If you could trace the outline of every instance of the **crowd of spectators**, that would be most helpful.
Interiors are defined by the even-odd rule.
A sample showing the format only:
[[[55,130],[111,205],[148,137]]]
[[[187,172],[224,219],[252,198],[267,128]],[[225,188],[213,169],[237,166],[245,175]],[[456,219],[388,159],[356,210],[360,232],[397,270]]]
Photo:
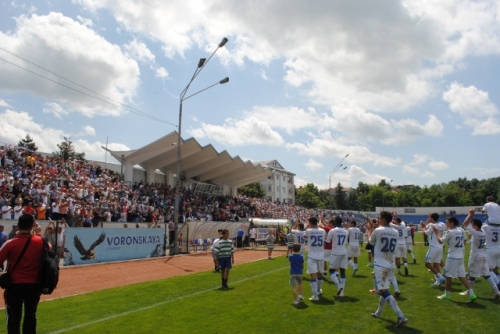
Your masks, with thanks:
[[[18,217],[24,213],[34,214],[38,220],[51,219],[55,221],[63,218],[70,227],[89,227],[96,226],[101,222],[145,222],[159,224],[173,220],[175,197],[174,189],[168,185],[156,183],[149,184],[142,181],[132,184],[122,181],[120,175],[95,163],[83,163],[77,160],[63,160],[59,155],[45,155],[14,146],[0,145],[0,189],[1,193],[0,204],[2,219],[17,221]],[[326,218],[335,214],[332,210],[308,209],[300,206],[262,199],[246,197],[242,195],[233,196],[211,196],[203,194],[197,194],[184,187],[181,191],[180,212],[180,222],[191,221],[238,221],[242,218],[252,217],[278,219],[288,219],[293,222],[298,220],[306,221],[311,215]],[[351,213],[341,213],[345,221],[351,220]]]

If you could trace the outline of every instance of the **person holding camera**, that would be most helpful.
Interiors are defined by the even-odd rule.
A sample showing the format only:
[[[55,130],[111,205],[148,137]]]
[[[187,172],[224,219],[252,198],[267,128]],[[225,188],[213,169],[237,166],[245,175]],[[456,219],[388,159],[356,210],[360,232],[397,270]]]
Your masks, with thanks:
[[[43,241],[40,235],[41,231],[41,227],[35,222],[33,215],[27,214],[22,214],[18,221],[18,226],[19,230],[15,237],[5,242],[0,249],[0,264],[8,259],[8,273],[11,275],[12,285],[6,289],[4,294],[7,317],[7,329],[8,333],[20,333],[20,328],[22,316],[22,309],[24,304],[24,310],[23,333],[36,333],[36,314],[37,308],[40,298],[40,293],[38,279],[44,247]],[[23,249],[25,249],[24,253],[22,257]]]

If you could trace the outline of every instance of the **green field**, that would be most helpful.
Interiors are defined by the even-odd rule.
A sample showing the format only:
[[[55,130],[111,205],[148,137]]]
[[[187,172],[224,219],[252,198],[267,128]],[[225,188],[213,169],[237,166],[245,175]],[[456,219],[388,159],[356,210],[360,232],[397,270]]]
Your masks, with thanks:
[[[329,332],[352,333],[382,333],[389,332],[412,333],[498,333],[500,302],[492,300],[491,288],[484,279],[479,279],[474,289],[478,299],[474,304],[465,304],[467,298],[458,294],[464,288],[458,281],[453,284],[452,301],[442,301],[435,297],[443,293],[443,288],[431,288],[431,275],[423,265],[426,249],[421,242],[413,248],[419,264],[409,264],[410,276],[397,276],[402,294],[398,300],[399,306],[410,321],[404,328],[393,328],[397,317],[387,305],[380,319],[374,319],[369,315],[377,309],[378,296],[367,292],[372,286],[371,268],[367,267],[366,252],[362,252],[358,277],[353,279],[351,267],[347,279],[345,297],[334,297],[337,288],[330,281],[322,285],[324,293],[319,302],[311,302],[307,300],[311,293],[308,279],[304,285],[305,302],[297,307],[292,306],[293,299],[288,282],[288,262],[284,256],[233,267],[229,282],[231,290],[219,290],[220,275],[211,271],[102,291],[40,303],[38,315],[38,333],[272,333],[325,333]]]

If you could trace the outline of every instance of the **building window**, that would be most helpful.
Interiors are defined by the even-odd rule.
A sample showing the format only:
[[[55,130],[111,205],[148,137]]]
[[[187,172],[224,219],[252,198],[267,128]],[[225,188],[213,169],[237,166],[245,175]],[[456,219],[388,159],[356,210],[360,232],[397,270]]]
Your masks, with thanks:
[[[268,191],[271,192],[272,190],[272,185],[268,185]]]
[[[283,175],[283,181],[286,181],[286,177],[287,176]]]

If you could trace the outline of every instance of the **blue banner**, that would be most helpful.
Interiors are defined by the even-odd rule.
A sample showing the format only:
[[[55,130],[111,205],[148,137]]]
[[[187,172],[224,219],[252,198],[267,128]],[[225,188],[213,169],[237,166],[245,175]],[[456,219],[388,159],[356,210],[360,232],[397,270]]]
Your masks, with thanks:
[[[64,266],[83,264],[87,264],[125,260],[164,256],[164,233],[163,229],[153,228],[125,228],[121,229],[115,228],[66,228],[65,233]]]

